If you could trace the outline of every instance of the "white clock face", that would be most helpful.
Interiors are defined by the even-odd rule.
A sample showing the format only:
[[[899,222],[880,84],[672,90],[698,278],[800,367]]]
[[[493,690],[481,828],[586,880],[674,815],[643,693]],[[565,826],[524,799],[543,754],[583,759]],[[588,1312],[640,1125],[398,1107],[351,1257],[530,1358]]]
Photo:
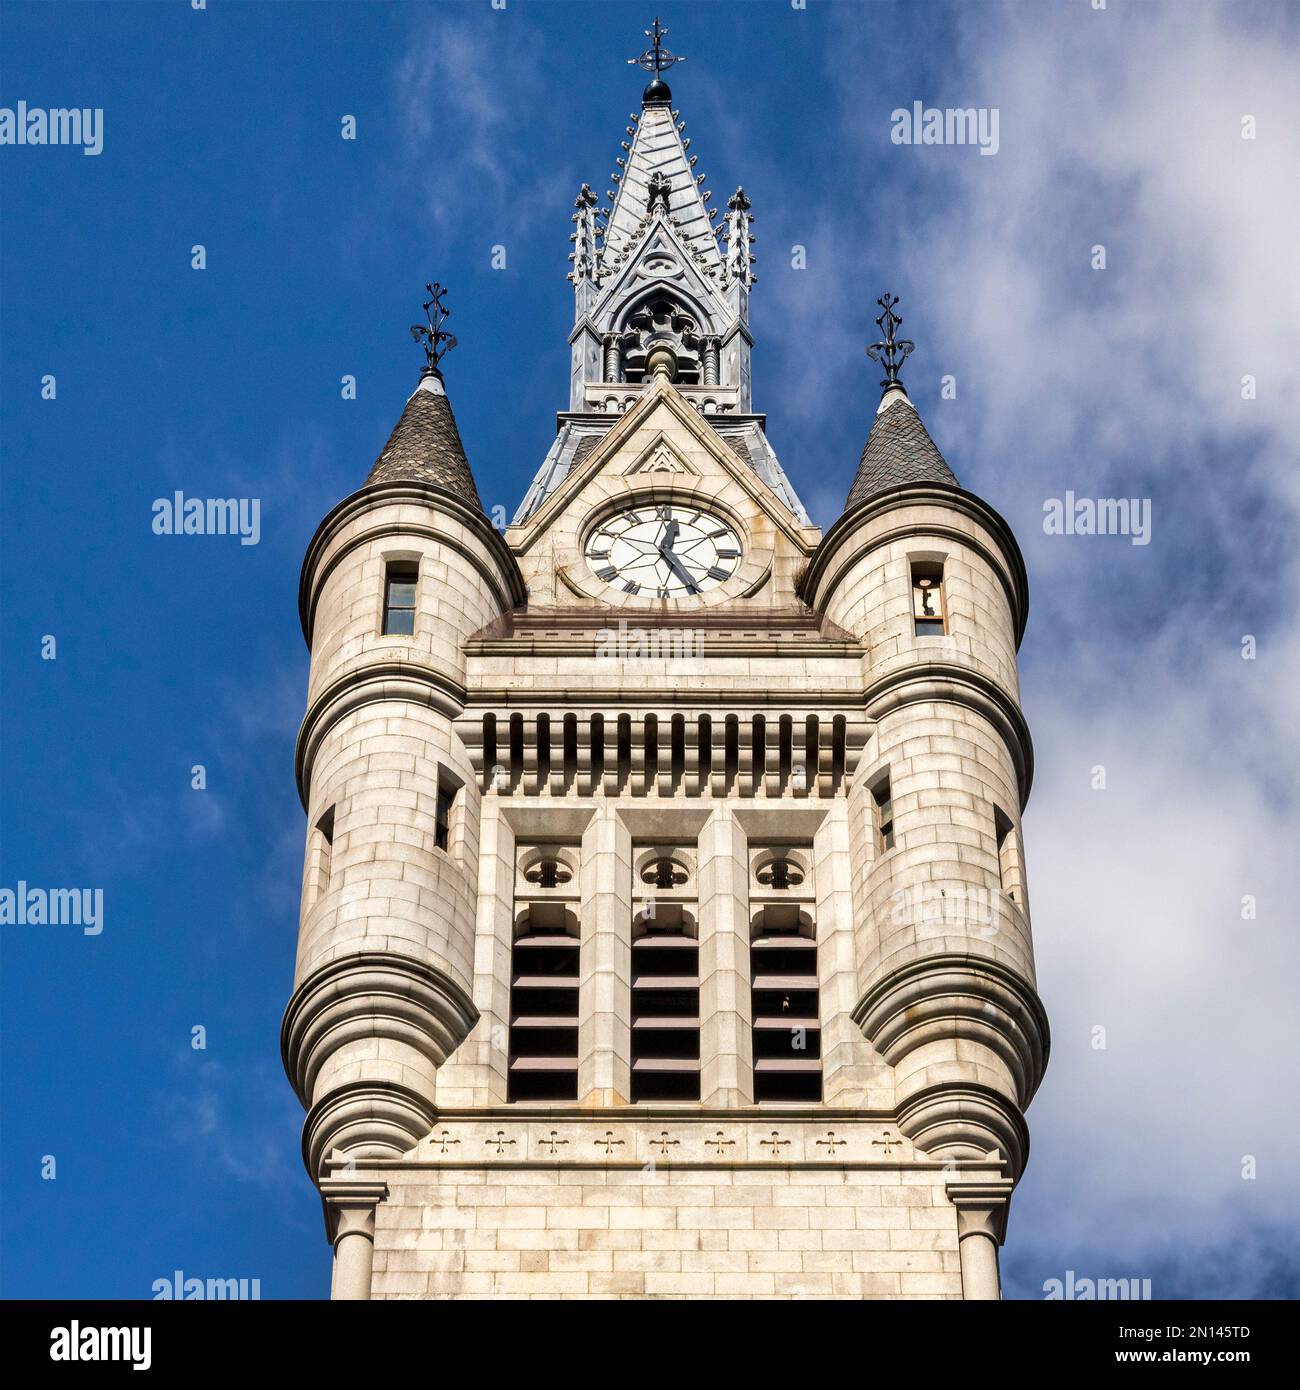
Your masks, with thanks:
[[[644,505],[611,516],[590,535],[586,543],[586,560],[598,579],[631,595],[655,598],[690,597],[705,592],[730,579],[741,561],[742,546],[734,527],[719,517],[689,505]]]

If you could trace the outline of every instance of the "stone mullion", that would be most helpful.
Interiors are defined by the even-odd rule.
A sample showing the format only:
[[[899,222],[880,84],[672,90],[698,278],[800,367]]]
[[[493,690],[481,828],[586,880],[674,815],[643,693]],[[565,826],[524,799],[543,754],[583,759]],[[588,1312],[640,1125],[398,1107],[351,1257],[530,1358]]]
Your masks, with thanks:
[[[753,1103],[752,1016],[749,970],[749,878],[747,837],[728,806],[724,804],[715,811],[699,834],[699,854],[701,1069],[701,1101],[707,1105],[745,1105]]]
[[[612,804],[600,804],[583,834],[580,879],[581,950],[580,955],[578,1095],[580,1104],[608,1105],[627,1104],[631,1094],[631,888],[632,856],[630,832]]]
[[[820,1008],[822,1031],[823,1101],[830,1105],[857,1103],[866,1080],[854,1066],[861,1061],[863,1035],[853,1016],[859,998],[854,923],[848,804],[842,797],[832,802],[814,837],[813,853],[816,899],[815,914]]]

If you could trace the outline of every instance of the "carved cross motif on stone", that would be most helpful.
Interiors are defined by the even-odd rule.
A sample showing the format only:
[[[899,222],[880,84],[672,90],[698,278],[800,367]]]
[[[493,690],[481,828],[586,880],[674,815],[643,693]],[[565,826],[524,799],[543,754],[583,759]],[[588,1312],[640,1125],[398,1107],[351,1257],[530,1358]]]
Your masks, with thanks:
[[[439,1153],[444,1155],[448,1153],[451,1146],[460,1144],[460,1139],[452,1137],[450,1131],[444,1128],[439,1135],[433,1136],[432,1142],[440,1144]]]
[[[816,1141],[818,1146],[826,1146],[830,1157],[834,1157],[838,1146],[843,1146],[846,1142],[841,1138],[837,1138],[833,1130],[828,1130],[827,1134],[827,1138]]]
[[[499,1129],[493,1137],[485,1138],[484,1143],[490,1146],[495,1145],[495,1153],[499,1155],[502,1154],[505,1146],[513,1146],[516,1142],[513,1138],[507,1139],[504,1130]]]
[[[772,1130],[770,1138],[760,1141],[760,1146],[771,1146],[773,1150],[773,1157],[779,1156],[780,1147],[789,1146],[791,1141],[780,1138],[778,1130]]]
[[[872,1141],[873,1146],[880,1146],[884,1148],[884,1156],[888,1158],[892,1156],[892,1151],[893,1147],[898,1145],[900,1141],[886,1132],[882,1139],[876,1139]]]
[[[666,1157],[668,1152],[669,1147],[678,1146],[680,1141],[670,1138],[668,1130],[664,1130],[655,1138],[649,1141],[652,1147],[658,1146],[661,1156]]]
[[[549,1156],[555,1156],[557,1151],[558,1146],[566,1145],[570,1142],[567,1139],[559,1138],[557,1130],[551,1130],[549,1135],[539,1140],[539,1144],[545,1145],[549,1146],[548,1150]]]
[[[722,1156],[725,1147],[734,1147],[735,1141],[723,1137],[723,1131],[718,1130],[715,1135],[705,1141],[706,1147],[711,1146],[715,1146],[715,1150],[718,1156]]]
[[[605,1153],[608,1155],[612,1153],[613,1146],[622,1146],[625,1142],[621,1139],[614,1139],[612,1130],[607,1130],[603,1136],[593,1140],[598,1145],[603,1145]]]

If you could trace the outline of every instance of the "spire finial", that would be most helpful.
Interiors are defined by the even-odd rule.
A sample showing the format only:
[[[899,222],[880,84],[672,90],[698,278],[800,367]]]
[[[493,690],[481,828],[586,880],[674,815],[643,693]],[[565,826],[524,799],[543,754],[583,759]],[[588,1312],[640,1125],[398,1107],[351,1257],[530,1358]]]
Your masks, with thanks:
[[[637,57],[627,60],[630,65],[636,65],[648,72],[653,72],[654,76],[643,92],[643,104],[665,104],[671,101],[671,92],[668,86],[662,79],[661,74],[676,63],[687,59],[670,51],[662,43],[668,32],[667,27],[662,27],[656,15],[652,28],[643,31],[652,41],[652,47]]]
[[[425,372],[441,377],[439,365],[442,358],[457,345],[456,337],[444,331],[443,326],[450,313],[443,302],[447,288],[436,281],[425,286],[430,298],[422,304],[426,315],[427,325],[413,325],[410,330],[412,338],[417,342],[422,341],[426,358]]]
[[[883,332],[883,339],[867,347],[866,352],[872,360],[880,362],[887,374],[881,382],[882,394],[893,386],[907,394],[899,378],[899,371],[904,360],[915,348],[915,343],[910,340],[896,338],[896,332],[902,322],[902,318],[894,312],[900,299],[887,292],[875,302],[882,307],[882,314],[875,319],[876,326]]]

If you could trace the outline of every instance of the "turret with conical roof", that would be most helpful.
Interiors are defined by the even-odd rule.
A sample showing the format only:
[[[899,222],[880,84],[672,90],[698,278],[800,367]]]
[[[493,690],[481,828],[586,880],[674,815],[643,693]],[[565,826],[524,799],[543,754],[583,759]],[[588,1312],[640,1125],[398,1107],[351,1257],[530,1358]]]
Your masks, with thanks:
[[[300,608],[311,657],[307,710],[297,741],[297,776],[309,827],[294,991],[281,1029],[285,1067],[308,1113],[303,1136],[304,1158],[324,1197],[337,1252],[335,1297],[365,1296],[370,1266],[353,1265],[352,1187],[345,1174],[356,1160],[397,1157],[426,1134],[435,1114],[438,1069],[466,1036],[478,1015],[472,998],[479,797],[471,760],[453,722],[467,702],[465,640],[526,598],[516,561],[484,513],[437,361],[452,341],[441,327],[445,312],[437,294],[431,302],[425,369],[364,485],[326,515],[307,550],[300,586]]]
[[[933,483],[958,487],[958,480],[929,434],[903,388],[896,385],[885,393],[873,421],[845,507],[846,512],[872,497],[899,487],[920,483]]]
[[[865,646],[863,705],[873,727],[871,755],[854,793],[856,822],[873,829],[856,854],[854,900],[860,996],[856,1017],[868,1040],[894,1068],[900,1130],[933,1157],[958,1160],[998,1150],[1011,1180],[1022,1170],[1028,1142],[1023,1113],[1042,1075],[1047,1049],[1047,1021],[1037,998],[1019,826],[1032,775],[1032,748],[1020,705],[1015,653],[1027,618],[1027,589],[1021,553],[1008,526],[992,508],[961,486],[908,397],[898,372],[915,344],[898,337],[897,299],[886,293],[879,301],[882,336],[867,352],[885,368],[882,394],[842,515],[820,543],[803,577],[801,594],[816,611],[854,633]]]
[[[482,511],[482,507],[441,373],[427,366],[367,479],[367,485],[400,481],[420,482],[442,490]]]

